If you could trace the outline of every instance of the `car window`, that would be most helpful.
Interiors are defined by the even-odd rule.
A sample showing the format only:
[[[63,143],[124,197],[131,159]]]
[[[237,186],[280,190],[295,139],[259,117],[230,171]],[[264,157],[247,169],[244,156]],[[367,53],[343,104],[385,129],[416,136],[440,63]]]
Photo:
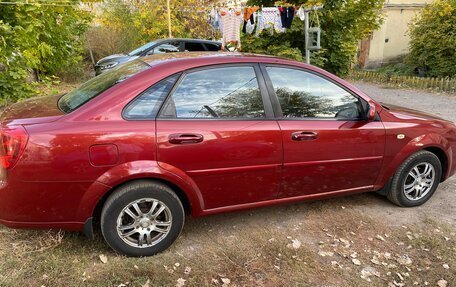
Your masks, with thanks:
[[[149,65],[142,61],[138,60],[132,61],[118,66],[113,69],[91,79],[75,89],[61,97],[58,103],[59,108],[66,113],[70,113],[97,96],[109,88],[142,71],[150,67]]]
[[[155,84],[142,93],[131,102],[127,105],[123,113],[124,118],[129,119],[154,119],[164,98],[167,96],[179,76],[180,75],[176,74],[165,79]]]
[[[342,88],[328,80],[312,73],[296,69],[277,67],[267,67],[266,69],[271,80],[273,88],[281,106],[283,117],[288,118],[329,118],[352,119],[358,119],[362,117],[362,105],[361,100]]]
[[[185,42],[185,50],[188,51],[204,51],[206,50],[202,43],[192,42]]]
[[[238,67],[224,67],[207,69],[190,73],[186,75],[167,102],[160,117],[166,118],[260,118],[265,116],[263,104],[254,68],[251,66],[240,66]]]
[[[221,50],[221,46],[216,44],[210,44],[206,43],[203,45],[205,45],[208,51],[217,51]]]
[[[170,42],[172,43],[167,43],[159,45],[147,53],[148,55],[155,54],[161,54],[168,53],[179,52],[180,51],[179,46],[180,45],[179,42]]]
[[[134,50],[127,54],[130,56],[138,56],[151,47],[157,43],[154,42],[150,42]]]

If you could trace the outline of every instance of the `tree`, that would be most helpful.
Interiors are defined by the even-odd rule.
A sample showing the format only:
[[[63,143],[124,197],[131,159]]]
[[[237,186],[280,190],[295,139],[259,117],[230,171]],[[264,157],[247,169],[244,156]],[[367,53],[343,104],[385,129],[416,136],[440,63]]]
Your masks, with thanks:
[[[406,62],[413,67],[424,67],[429,76],[438,77],[454,77],[456,74],[456,0],[436,0],[434,3],[426,4],[420,15],[415,18],[410,27],[410,53],[406,58]]]
[[[324,0],[323,2],[315,0],[305,1],[298,0],[286,2],[298,5],[304,4],[308,6],[323,4],[324,8],[318,11],[318,18],[322,29],[321,42],[322,50],[313,53],[312,63],[334,73],[341,75],[347,74],[355,58],[359,41],[368,35],[374,30],[379,27],[382,21],[382,15],[381,10],[383,6],[384,0]],[[305,51],[305,42],[304,23],[298,19],[295,19],[290,30],[283,34],[275,34],[271,35],[268,31],[262,33],[260,38],[255,38],[249,35],[244,35],[243,40],[243,50],[248,51],[261,52],[274,55],[290,57],[301,61]],[[252,0],[248,3],[252,5],[256,5],[273,6],[275,1],[269,0]],[[311,13],[311,21],[316,22],[316,13]]]
[[[91,45],[97,54],[104,56],[109,53],[128,52],[146,43],[156,39],[168,37],[168,23],[166,9],[166,0],[142,1],[109,0],[104,3],[102,7],[102,12],[97,20],[101,25],[92,29],[90,39]],[[173,37],[211,38],[211,29],[203,11],[198,12],[195,7],[203,6],[202,1],[198,0],[173,1],[171,3],[171,19],[172,33]],[[100,38],[107,39],[107,35],[114,36],[109,38],[114,44],[109,52],[104,50],[105,45],[99,41]]]
[[[0,5],[0,105],[29,95],[34,92],[30,83],[30,71],[35,71],[36,75],[52,75],[77,63],[81,60],[82,44],[82,36],[87,28],[90,18],[90,13],[84,10],[77,0],[67,1],[71,4],[53,4],[34,0],[26,2],[15,0],[16,4],[10,5]]]

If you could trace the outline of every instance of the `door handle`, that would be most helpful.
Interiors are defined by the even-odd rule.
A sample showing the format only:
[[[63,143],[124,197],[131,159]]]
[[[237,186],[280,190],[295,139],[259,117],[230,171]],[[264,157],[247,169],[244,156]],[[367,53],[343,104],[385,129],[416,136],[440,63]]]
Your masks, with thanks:
[[[299,131],[297,132],[293,132],[291,136],[291,139],[296,141],[300,141],[313,140],[317,139],[318,135],[318,133],[317,132],[303,131]]]
[[[179,134],[173,134],[169,135],[169,139],[168,141],[172,144],[190,144],[202,142],[204,138],[203,135],[199,134],[177,133]]]

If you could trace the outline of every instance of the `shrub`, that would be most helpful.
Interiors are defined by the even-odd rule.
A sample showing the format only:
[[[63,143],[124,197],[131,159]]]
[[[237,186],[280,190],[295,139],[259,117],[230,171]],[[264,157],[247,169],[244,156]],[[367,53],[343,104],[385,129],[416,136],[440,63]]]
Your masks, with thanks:
[[[382,17],[381,10],[383,6],[384,0],[325,0],[322,2],[318,0],[305,1],[299,0],[287,2],[299,5],[305,2],[307,6],[311,6],[324,4],[324,8],[318,11],[318,19],[322,30],[321,39],[322,50],[312,53],[311,63],[339,75],[346,75],[349,71],[355,59],[356,54],[359,41],[370,34],[373,30],[379,27],[382,21]],[[243,50],[253,52],[264,52],[268,54],[287,56],[300,60],[305,53],[305,43],[304,22],[295,17],[291,28],[286,33],[270,35],[266,32],[262,34],[259,38],[249,35],[243,35]],[[270,6],[274,5],[274,1],[268,0],[251,0],[249,3],[253,5],[259,5]],[[317,22],[316,13],[311,12],[311,22]]]
[[[31,76],[32,70],[36,76],[44,79],[76,64],[81,60],[82,45],[81,36],[88,26],[89,13],[81,9],[78,1],[74,1],[74,5],[42,5],[37,1],[29,1],[25,5],[23,1],[15,1],[17,4],[7,5],[0,5],[0,68],[1,72],[0,79],[0,105],[35,94],[35,90],[31,82]]]
[[[412,23],[410,27],[410,52],[406,59],[407,64],[417,67],[422,67],[426,70],[428,75],[434,77],[454,77],[456,74],[456,0],[437,0],[430,4],[426,4],[422,12]]]

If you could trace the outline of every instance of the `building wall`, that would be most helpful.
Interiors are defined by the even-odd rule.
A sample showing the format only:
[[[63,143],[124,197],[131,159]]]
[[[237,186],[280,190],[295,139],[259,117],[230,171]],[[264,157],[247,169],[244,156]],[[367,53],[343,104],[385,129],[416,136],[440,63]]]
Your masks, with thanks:
[[[394,62],[399,60],[409,51],[409,40],[408,29],[410,21],[421,11],[425,3],[431,2],[433,0],[390,0],[385,3],[384,10],[384,22],[380,28],[373,33],[368,44],[368,48],[363,50],[368,54],[364,56],[365,60],[361,64],[366,68],[374,68],[382,66],[384,64]]]

